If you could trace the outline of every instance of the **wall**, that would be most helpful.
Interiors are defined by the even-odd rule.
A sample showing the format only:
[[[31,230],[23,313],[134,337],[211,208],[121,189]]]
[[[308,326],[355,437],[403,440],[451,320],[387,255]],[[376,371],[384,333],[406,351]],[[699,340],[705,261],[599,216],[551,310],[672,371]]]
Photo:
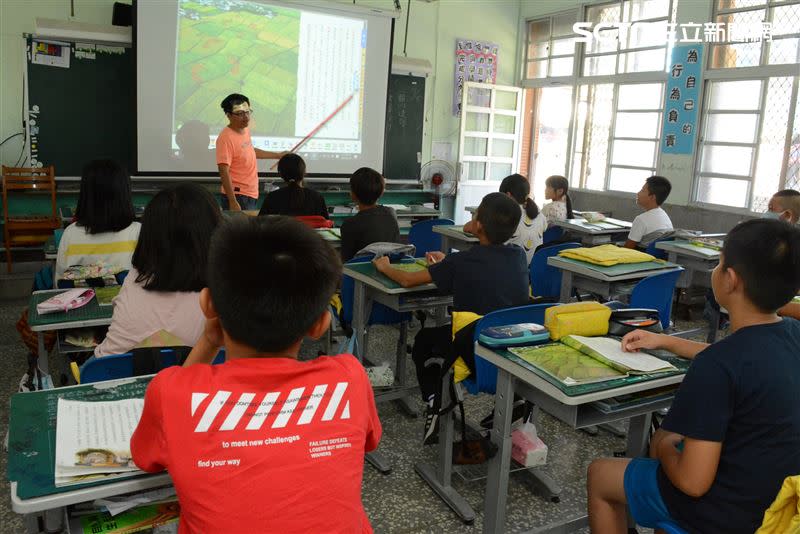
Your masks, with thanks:
[[[433,73],[426,82],[426,112],[422,158],[423,163],[430,159],[432,142],[447,141],[452,143],[454,156],[457,148],[459,120],[451,114],[453,82],[453,62],[456,38],[462,37],[489,40],[499,43],[500,55],[497,84],[514,85],[518,60],[517,40],[520,0],[497,0],[490,2],[477,2],[470,0],[441,0],[430,3],[418,0],[411,0],[408,37],[406,51],[408,57],[428,60],[433,66]],[[21,33],[34,31],[35,17],[69,19],[69,2],[65,0],[1,0],[0,6],[0,140],[21,130],[23,44]],[[75,0],[75,21],[110,25],[114,0]],[[403,55],[408,0],[401,0],[402,11],[395,24],[394,55]],[[12,166],[18,158],[22,144],[22,138],[16,138],[0,148],[0,162]],[[394,9],[392,0],[357,0],[356,5],[390,10]],[[343,3],[352,4],[352,0],[334,0]]]
[[[34,33],[36,17],[66,20],[70,19],[70,2],[66,0],[1,0],[0,5],[0,141],[13,134],[22,131],[22,113],[23,97],[22,76],[24,47],[22,33]],[[110,24],[111,20],[114,0],[74,0],[75,10],[74,21],[98,24]],[[5,165],[12,165],[16,162],[22,148],[22,137],[17,137],[0,147],[0,162]]]

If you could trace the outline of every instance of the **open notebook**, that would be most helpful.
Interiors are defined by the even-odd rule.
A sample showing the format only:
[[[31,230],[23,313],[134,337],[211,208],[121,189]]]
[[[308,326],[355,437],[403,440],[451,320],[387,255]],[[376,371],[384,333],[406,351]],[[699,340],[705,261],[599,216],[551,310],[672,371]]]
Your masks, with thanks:
[[[673,365],[652,355],[641,353],[626,353],[622,351],[619,340],[602,337],[565,336],[560,342],[543,345],[512,348],[508,350],[523,360],[569,386],[611,380],[635,374],[649,374],[677,370]]]

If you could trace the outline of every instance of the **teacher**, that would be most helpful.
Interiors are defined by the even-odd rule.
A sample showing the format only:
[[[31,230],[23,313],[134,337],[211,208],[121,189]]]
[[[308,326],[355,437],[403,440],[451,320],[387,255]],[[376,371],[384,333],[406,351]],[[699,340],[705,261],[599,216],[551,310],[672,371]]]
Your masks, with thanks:
[[[222,208],[236,211],[257,209],[258,192],[258,180],[257,159],[278,159],[287,152],[276,152],[266,151],[253,147],[248,127],[252,111],[249,100],[245,95],[233,93],[229,95],[222,101],[221,106],[230,122],[218,136],[216,142],[216,159],[222,183]]]

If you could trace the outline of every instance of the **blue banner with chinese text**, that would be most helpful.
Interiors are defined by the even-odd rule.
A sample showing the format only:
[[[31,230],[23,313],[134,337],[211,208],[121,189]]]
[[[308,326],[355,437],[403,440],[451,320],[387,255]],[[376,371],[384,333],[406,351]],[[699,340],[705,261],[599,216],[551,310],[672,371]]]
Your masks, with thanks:
[[[661,153],[678,154],[692,154],[695,144],[697,125],[697,111],[699,104],[700,78],[702,55],[702,43],[687,45],[675,45],[672,51],[672,57],[667,74],[668,78],[666,86],[663,124],[661,142]]]

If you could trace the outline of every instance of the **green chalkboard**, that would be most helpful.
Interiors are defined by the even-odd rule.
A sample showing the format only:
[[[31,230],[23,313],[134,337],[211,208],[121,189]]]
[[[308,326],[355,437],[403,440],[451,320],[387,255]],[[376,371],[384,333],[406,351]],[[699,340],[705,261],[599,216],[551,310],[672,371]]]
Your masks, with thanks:
[[[424,114],[425,78],[416,76],[391,74],[389,81],[387,104],[384,158],[384,176],[388,179],[419,179],[420,167],[418,154],[422,149]]]
[[[93,44],[81,44],[53,41],[69,46],[69,61],[67,67],[39,64],[35,62],[33,49],[40,41],[27,36],[27,60],[28,124],[32,166],[54,164],[56,176],[80,176],[83,165],[92,159],[113,158],[133,170],[133,141],[135,134],[135,75],[134,54],[131,48]]]

